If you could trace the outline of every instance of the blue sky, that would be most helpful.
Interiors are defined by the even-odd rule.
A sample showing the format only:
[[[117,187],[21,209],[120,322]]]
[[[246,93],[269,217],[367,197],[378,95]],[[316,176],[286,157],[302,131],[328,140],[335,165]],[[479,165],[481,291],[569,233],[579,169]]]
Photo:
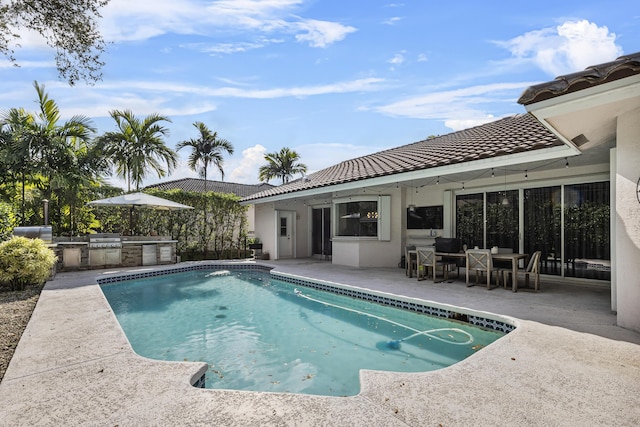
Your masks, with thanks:
[[[396,2],[373,0],[180,0],[113,0],[103,11],[101,31],[109,43],[103,80],[92,86],[81,82],[72,88],[58,78],[53,62],[53,53],[31,34],[23,34],[22,47],[15,52],[21,67],[13,67],[0,57],[0,111],[16,106],[36,111],[34,79],[43,85],[62,110],[63,120],[80,113],[92,118],[100,133],[116,129],[108,111],[130,108],[139,118],[155,112],[170,117],[168,145],[197,136],[193,121],[202,121],[234,145],[235,155],[224,158],[225,182],[258,183],[258,167],[264,163],[264,154],[288,147],[298,152],[311,173],[345,160],[473,126],[525,111],[516,101],[526,87],[640,50],[640,12],[637,1],[568,0],[527,2],[477,1],[438,2],[423,0]],[[198,176],[183,162],[189,153],[186,148],[179,153],[182,160],[177,170],[164,180]],[[219,172],[209,171],[209,179],[220,180]],[[154,176],[145,181],[145,185],[160,181]]]

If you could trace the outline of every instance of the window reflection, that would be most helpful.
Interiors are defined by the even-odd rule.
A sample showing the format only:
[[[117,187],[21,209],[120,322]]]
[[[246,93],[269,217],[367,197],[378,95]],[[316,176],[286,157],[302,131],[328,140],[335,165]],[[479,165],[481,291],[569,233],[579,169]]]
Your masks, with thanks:
[[[610,201],[609,182],[599,182],[581,184],[523,189],[523,251],[532,254],[539,249],[542,253],[541,270],[542,274],[561,275],[576,277],[605,280],[611,280],[610,263]],[[486,192],[486,207],[484,193],[456,196],[456,235],[466,246],[512,248],[515,252],[519,251],[519,190]],[[561,204],[563,190],[565,204]],[[564,247],[561,241],[564,232]]]
[[[376,201],[359,201],[355,202],[341,203],[337,204],[338,220],[338,236],[344,236],[373,237],[377,237],[378,227],[378,207]]]

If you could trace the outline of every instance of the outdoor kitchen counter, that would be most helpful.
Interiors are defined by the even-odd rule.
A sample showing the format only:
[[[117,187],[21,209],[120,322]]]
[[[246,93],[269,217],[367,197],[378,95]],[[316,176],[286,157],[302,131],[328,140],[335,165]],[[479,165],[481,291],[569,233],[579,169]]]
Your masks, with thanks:
[[[122,266],[126,267],[135,266],[141,266],[176,263],[176,248],[177,240],[172,240],[168,238],[160,236],[126,236],[122,238]]]
[[[124,240],[123,238],[122,243],[123,245],[142,244],[169,244],[176,243],[179,241],[175,240]]]
[[[80,241],[58,241],[54,242],[57,246],[54,250],[58,258],[58,271],[78,270],[111,267],[134,267],[138,266],[176,263],[176,251],[177,241],[167,236],[122,236],[115,234],[97,234],[84,237],[88,240]]]

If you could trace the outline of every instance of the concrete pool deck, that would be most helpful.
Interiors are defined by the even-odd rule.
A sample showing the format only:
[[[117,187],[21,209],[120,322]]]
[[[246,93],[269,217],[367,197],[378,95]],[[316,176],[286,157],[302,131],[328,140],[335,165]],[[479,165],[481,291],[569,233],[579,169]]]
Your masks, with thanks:
[[[402,269],[357,269],[309,260],[260,262],[274,267],[277,271],[514,317],[517,329],[463,361],[445,369],[425,373],[361,372],[362,392],[349,398],[201,389],[189,385],[206,370],[202,363],[152,361],[135,355],[95,281],[100,276],[143,269],[137,268],[61,273],[47,283],[0,386],[0,425],[116,425],[120,426],[163,425],[287,426],[292,425],[352,426],[551,425],[640,425],[640,334],[617,327],[610,309],[608,288],[542,282],[540,294],[464,286],[464,282],[436,283],[407,278]]]

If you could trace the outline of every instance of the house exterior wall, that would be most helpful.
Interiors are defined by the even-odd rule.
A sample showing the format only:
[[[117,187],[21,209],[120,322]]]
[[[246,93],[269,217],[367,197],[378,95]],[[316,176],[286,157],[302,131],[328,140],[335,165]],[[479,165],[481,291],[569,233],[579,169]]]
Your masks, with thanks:
[[[617,165],[616,182],[615,230],[616,262],[617,321],[619,326],[635,330],[640,330],[640,263],[640,205],[638,198],[636,186],[640,175],[640,144],[637,139],[640,134],[640,108],[618,117],[617,134],[616,165]]]
[[[605,163],[582,167],[572,166],[565,168],[565,162],[563,158],[556,169],[545,171],[529,171],[526,181],[524,170],[520,173],[514,173],[518,165],[509,166],[506,186],[504,177],[497,168],[492,178],[490,168],[481,176],[465,184],[444,180],[417,187],[405,184],[386,190],[383,195],[390,195],[390,230],[391,239],[387,241],[370,238],[332,236],[332,264],[356,267],[397,267],[404,253],[404,249],[407,244],[422,246],[433,245],[436,236],[451,237],[455,235],[455,205],[456,195],[498,191],[541,187],[610,180],[609,163]],[[311,258],[311,223],[310,216],[314,202],[321,206],[330,206],[333,212],[336,206],[332,203],[345,198],[332,199],[330,194],[325,194],[312,199],[304,201],[285,200],[280,202],[260,204],[256,204],[256,234],[263,243],[263,251],[268,251],[274,259],[276,240],[276,220],[277,211],[294,211],[296,216],[295,227],[295,258]],[[444,206],[444,229],[422,230],[407,230],[406,212],[410,203],[419,206]],[[513,251],[521,251],[523,244],[522,239],[519,247],[514,247]],[[366,194],[374,193],[368,191],[363,187]]]
[[[263,254],[268,253],[270,254],[275,253],[275,238],[276,234],[275,229],[275,210],[272,203],[267,203],[265,204],[259,204],[255,205],[255,236],[260,239],[260,241],[263,245],[262,252]]]
[[[306,258],[311,256],[310,249],[310,241],[311,237],[310,226],[311,222],[309,217],[310,211],[304,203],[300,202],[294,205],[296,230],[295,231],[295,258]]]
[[[277,239],[278,238],[277,219],[278,212],[282,212],[286,211],[293,212],[295,217],[293,235],[295,240],[294,255],[295,258],[305,258],[310,256],[309,247],[310,232],[308,229],[310,223],[309,218],[309,209],[304,203],[299,202],[269,203],[252,205],[255,210],[255,236],[258,237],[263,244],[263,253],[268,252],[271,258],[275,259]]]
[[[255,205],[248,205],[247,208],[248,208],[246,213],[247,223],[247,230],[249,235],[255,235]]]
[[[370,238],[364,238],[334,237],[332,240],[332,264],[356,267],[397,267],[403,253],[402,247],[403,231],[403,223],[402,219],[406,208],[402,205],[402,189],[398,188],[385,192],[385,195],[390,195],[390,233],[391,239],[387,241]]]

